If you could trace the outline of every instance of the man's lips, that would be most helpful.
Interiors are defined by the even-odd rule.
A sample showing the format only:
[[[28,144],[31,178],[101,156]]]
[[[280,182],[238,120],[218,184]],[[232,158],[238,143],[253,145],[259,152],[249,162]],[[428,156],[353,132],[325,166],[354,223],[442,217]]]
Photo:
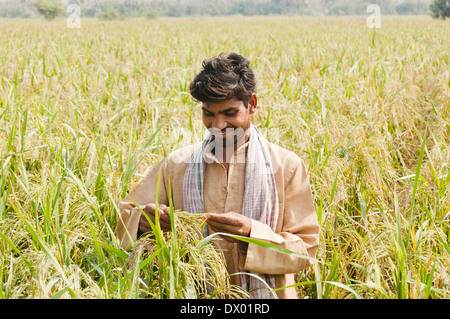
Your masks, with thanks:
[[[236,130],[236,128],[232,128],[230,127],[223,130],[214,129],[210,129],[211,134],[218,136],[226,137],[227,136],[235,134]]]

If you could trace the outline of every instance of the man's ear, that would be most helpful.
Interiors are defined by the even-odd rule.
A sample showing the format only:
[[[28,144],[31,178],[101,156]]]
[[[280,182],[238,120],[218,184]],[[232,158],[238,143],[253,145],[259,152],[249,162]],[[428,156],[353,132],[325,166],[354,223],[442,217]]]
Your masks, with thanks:
[[[257,96],[254,92],[251,96],[249,101],[248,104],[249,113],[252,114],[254,114],[256,112],[257,106],[258,101]]]

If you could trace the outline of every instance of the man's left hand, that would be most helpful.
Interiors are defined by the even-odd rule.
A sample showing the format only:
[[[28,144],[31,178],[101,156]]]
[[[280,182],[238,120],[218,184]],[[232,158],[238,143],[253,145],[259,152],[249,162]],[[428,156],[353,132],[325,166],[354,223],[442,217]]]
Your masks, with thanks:
[[[237,213],[233,212],[230,212],[221,214],[211,213],[206,214],[201,218],[207,219],[206,222],[209,227],[215,232],[220,232],[247,237],[250,235],[251,227],[251,220],[247,217]],[[223,237],[228,241],[233,242],[240,242],[233,238],[226,236]]]

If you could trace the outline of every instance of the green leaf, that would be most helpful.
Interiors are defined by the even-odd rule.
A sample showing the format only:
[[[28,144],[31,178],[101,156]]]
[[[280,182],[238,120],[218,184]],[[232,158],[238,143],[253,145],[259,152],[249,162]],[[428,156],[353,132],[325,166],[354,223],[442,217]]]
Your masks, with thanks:
[[[227,236],[238,240],[252,244],[269,249],[286,254],[309,260],[313,262],[321,262],[313,258],[309,257],[292,251],[281,247],[278,245],[274,244],[258,239],[241,236],[229,234],[227,233],[217,232],[206,237],[201,241],[198,247],[200,249],[207,245],[214,236],[221,235]]]
[[[36,240],[39,244],[46,255],[54,266],[59,272],[63,278],[66,282],[67,284],[67,279],[63,270],[55,257],[48,248],[44,241],[42,239],[37,233],[36,231],[28,222],[15,206],[12,202],[10,204],[11,206],[26,226],[30,232],[34,240]]]
[[[75,232],[64,229],[61,229],[62,231],[78,236],[94,241],[95,243],[100,245],[104,247],[108,250],[113,253],[118,257],[125,260],[126,259],[128,258],[128,254],[125,252],[119,249],[109,245],[97,239],[94,239],[88,236]]]
[[[4,234],[0,232],[0,236],[15,252],[21,256],[28,268],[32,271],[34,271],[34,269],[32,265],[25,257],[20,251],[9,238],[7,238]]]

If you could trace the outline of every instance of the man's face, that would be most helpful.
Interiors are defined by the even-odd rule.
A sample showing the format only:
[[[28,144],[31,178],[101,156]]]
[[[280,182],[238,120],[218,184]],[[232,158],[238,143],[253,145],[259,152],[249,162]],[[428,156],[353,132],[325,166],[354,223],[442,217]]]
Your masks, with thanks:
[[[251,125],[251,115],[256,112],[257,100],[256,94],[253,94],[246,109],[243,101],[240,101],[234,98],[221,102],[214,103],[206,102],[202,103],[202,119],[205,126],[215,137],[215,139],[222,138],[224,143],[224,147],[228,147],[234,145],[244,137],[244,135],[247,140],[249,132],[248,130]]]

